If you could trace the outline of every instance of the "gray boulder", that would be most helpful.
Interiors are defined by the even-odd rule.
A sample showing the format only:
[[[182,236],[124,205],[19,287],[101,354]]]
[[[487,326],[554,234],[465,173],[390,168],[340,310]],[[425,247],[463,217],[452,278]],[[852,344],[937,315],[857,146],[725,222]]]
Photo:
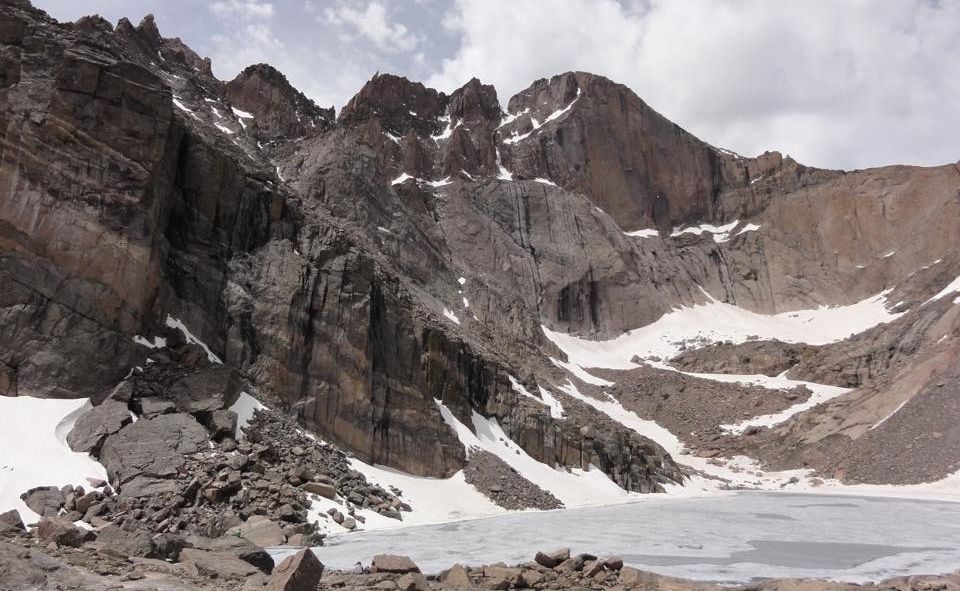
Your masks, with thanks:
[[[229,553],[204,550],[196,548],[184,548],[179,554],[179,562],[195,566],[200,573],[206,576],[224,579],[242,579],[258,573],[258,569],[254,566]]]
[[[282,561],[274,570],[265,591],[312,591],[316,589],[324,570],[324,566],[310,549],[303,549]]]
[[[36,513],[42,516],[54,516],[58,515],[65,501],[63,493],[59,488],[51,486],[44,486],[42,487],[36,487],[25,492],[20,497],[27,506]]]
[[[184,463],[184,455],[195,453],[207,447],[209,439],[207,430],[191,416],[183,413],[161,415],[150,419],[142,419],[125,427],[119,432],[108,437],[102,448],[100,459],[117,491],[127,497],[138,497],[173,491],[176,487],[175,479],[179,469]]]
[[[113,400],[107,400],[85,413],[78,418],[73,428],[67,436],[66,440],[72,451],[90,453],[94,455],[98,454],[106,437],[121,430],[125,426],[133,421],[126,404]]]
[[[373,559],[371,565],[371,572],[378,573],[383,573],[404,574],[413,572],[417,573],[421,572],[419,568],[410,558],[406,556],[383,554],[378,554]]]
[[[25,526],[17,510],[11,510],[0,514],[0,535],[3,535],[13,533],[17,533],[25,531]]]
[[[40,521],[37,530],[37,534],[40,540],[47,542],[53,542],[60,546],[65,546],[78,547],[86,541],[93,539],[96,536],[90,531],[83,530],[73,524],[69,520],[57,517],[43,517]]]
[[[554,568],[571,557],[569,548],[561,548],[547,553],[538,551],[536,554],[534,559],[536,563],[548,568]]]
[[[238,528],[238,532],[241,537],[260,547],[275,546],[283,544],[285,540],[283,529],[276,523],[265,517],[258,515],[252,515],[244,524]]]
[[[220,366],[205,369],[185,376],[172,383],[170,390],[179,411],[193,414],[200,413],[210,413],[230,407],[239,397],[241,382],[239,375],[231,368]]]

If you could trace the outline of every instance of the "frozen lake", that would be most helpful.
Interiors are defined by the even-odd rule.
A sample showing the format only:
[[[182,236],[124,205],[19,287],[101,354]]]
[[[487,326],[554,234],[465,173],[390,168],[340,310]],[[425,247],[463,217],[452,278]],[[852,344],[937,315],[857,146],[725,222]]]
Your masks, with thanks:
[[[621,555],[626,564],[664,574],[721,582],[744,582],[756,577],[817,577],[853,581],[874,581],[896,575],[949,572],[960,568],[960,503],[885,498],[767,493],[743,493],[729,496],[681,499],[657,497],[631,504],[550,512],[512,514],[470,521],[349,534],[328,538],[327,545],[314,550],[329,568],[349,568],[359,559],[367,565],[374,554],[387,552],[410,555],[426,573],[438,572],[456,563],[475,565],[501,561],[515,563],[531,560],[536,550],[567,546],[574,552]]]

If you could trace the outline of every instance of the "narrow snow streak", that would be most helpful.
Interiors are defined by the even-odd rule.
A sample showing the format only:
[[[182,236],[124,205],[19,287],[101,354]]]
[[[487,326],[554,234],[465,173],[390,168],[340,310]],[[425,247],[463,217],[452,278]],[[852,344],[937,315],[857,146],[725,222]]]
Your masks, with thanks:
[[[444,307],[443,311],[443,315],[450,320],[459,326],[461,323],[458,317],[452,311],[445,307]]]
[[[642,229],[628,232],[624,232],[625,235],[633,237],[645,238],[652,237],[659,237],[659,231],[656,229]]]
[[[942,298],[954,292],[960,292],[960,275],[939,292],[924,302],[922,305],[925,305],[931,302]],[[957,303],[955,299],[954,303]]]
[[[184,336],[188,343],[194,344],[200,346],[205,352],[208,358],[211,363],[222,364],[222,360],[218,356],[213,353],[207,345],[193,334],[185,325],[182,321],[172,316],[168,315],[166,319],[166,326],[180,330]]]
[[[435,401],[444,419],[468,451],[479,449],[493,453],[517,471],[519,475],[552,494],[568,507],[593,505],[629,499],[631,495],[613,482],[600,470],[594,467],[588,470],[557,470],[532,458],[505,433],[495,418],[487,418],[471,410],[472,429],[463,423],[439,400]]]

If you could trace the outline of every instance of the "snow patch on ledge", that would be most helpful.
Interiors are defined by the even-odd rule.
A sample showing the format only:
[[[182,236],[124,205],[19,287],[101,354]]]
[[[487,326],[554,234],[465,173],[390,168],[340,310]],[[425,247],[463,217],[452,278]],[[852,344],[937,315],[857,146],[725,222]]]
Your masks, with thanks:
[[[939,292],[924,302],[922,305],[925,305],[931,302],[942,298],[954,292],[960,292],[960,275]],[[957,303],[956,299],[953,303]]]
[[[603,471],[591,466],[590,470],[577,470],[555,469],[531,457],[505,433],[495,418],[486,418],[475,411],[471,411],[472,429],[463,423],[439,400],[435,401],[444,419],[470,454],[475,449],[487,451],[499,457],[524,478],[555,496],[568,508],[593,505],[627,500],[634,495],[619,487]]]
[[[771,315],[760,314],[712,299],[709,303],[672,310],[653,323],[627,332],[611,340],[593,341],[554,331],[542,325],[545,336],[567,355],[567,363],[586,368],[630,369],[639,366],[631,360],[635,355],[642,359],[655,356],[668,360],[677,355],[684,341],[731,342],[743,343],[752,335],[762,339],[778,339],[785,342],[819,345],[835,342],[873,327],[894,320],[903,314],[890,312],[887,308],[887,296],[892,290],[888,290],[848,306],[823,307]]]
[[[462,324],[459,319],[453,312],[444,306],[443,313],[444,317],[445,317],[453,322],[458,325]]]
[[[659,237],[659,231],[656,229],[640,229],[633,231],[623,233],[627,236],[643,238],[654,237]]]
[[[166,319],[166,326],[180,330],[184,336],[188,343],[194,344],[200,346],[205,352],[210,362],[217,364],[223,364],[222,360],[212,352],[210,348],[190,331],[182,321],[172,316],[168,315]]]
[[[406,182],[406,181],[415,178],[405,172],[400,175],[391,181],[391,185],[397,185]]]

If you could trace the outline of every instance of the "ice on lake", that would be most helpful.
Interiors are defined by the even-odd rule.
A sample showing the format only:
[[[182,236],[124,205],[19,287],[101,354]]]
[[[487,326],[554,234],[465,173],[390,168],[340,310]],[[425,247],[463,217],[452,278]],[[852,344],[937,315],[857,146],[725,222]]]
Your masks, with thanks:
[[[328,568],[349,568],[358,560],[368,563],[376,553],[397,553],[411,556],[425,573],[436,573],[456,563],[475,565],[497,562],[517,563],[531,560],[535,552],[568,545],[572,551],[621,556],[631,566],[664,574],[720,582],[742,582],[761,577],[813,577],[852,581],[875,581],[898,575],[950,572],[960,567],[960,503],[904,499],[771,493],[741,493],[727,496],[679,499],[654,496],[636,503],[561,511],[518,513],[476,520],[334,536],[315,551]]]

